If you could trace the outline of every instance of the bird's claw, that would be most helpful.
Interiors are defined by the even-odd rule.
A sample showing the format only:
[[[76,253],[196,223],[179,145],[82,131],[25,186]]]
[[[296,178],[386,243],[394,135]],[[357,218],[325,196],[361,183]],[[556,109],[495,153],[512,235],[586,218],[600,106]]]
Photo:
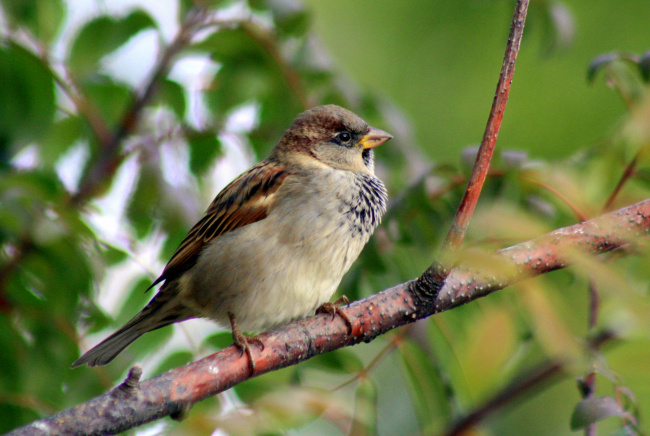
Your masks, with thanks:
[[[344,321],[348,328],[348,335],[352,334],[353,328],[352,322],[348,316],[339,306],[340,304],[344,304],[348,306],[350,305],[349,299],[345,296],[343,296],[334,302],[328,302],[324,303],[316,309],[316,314],[327,313],[332,315],[332,319],[334,319],[335,315],[339,315]]]
[[[232,313],[228,312],[228,317],[229,315],[232,330],[233,340],[233,344],[240,349],[240,356],[246,353],[248,360],[248,365],[251,371],[251,375],[255,373],[255,363],[252,354],[251,344],[256,344],[260,346],[263,351],[265,347],[263,341],[256,337],[248,337],[243,334],[236,324],[234,316]]]

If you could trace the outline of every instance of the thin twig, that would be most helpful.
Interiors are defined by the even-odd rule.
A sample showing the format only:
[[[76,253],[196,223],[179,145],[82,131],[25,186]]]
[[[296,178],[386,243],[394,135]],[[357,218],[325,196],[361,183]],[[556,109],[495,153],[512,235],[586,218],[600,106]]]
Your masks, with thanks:
[[[519,49],[525,22],[529,0],[518,0],[516,5],[502,67],[495,95],[485,131],[465,194],[457,211],[452,224],[443,245],[442,254],[458,249],[462,243],[482,189],[490,164],[507,101],[514,72],[515,63]]]
[[[607,200],[603,208],[603,211],[609,211],[611,208],[616,198],[622,189],[625,184],[634,176],[638,162],[640,151],[638,151],[632,160],[628,164],[625,169],[614,190]]]
[[[581,211],[564,195],[558,190],[549,185],[548,184],[538,180],[523,176],[520,178],[523,180],[541,187],[547,190],[553,194],[566,204],[570,208],[577,219],[581,222],[587,221],[587,216]]]

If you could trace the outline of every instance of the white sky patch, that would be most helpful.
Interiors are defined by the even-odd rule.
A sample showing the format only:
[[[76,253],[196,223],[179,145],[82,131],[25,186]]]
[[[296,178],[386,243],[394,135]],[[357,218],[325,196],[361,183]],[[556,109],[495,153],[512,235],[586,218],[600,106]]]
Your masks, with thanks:
[[[127,260],[108,269],[101,284],[97,302],[103,310],[115,317],[123,310],[129,310],[131,315],[135,315],[141,308],[126,308],[122,307],[133,287],[143,278],[143,274],[152,277],[156,277],[161,273],[164,266],[159,259],[159,254],[167,236],[159,232],[153,232],[146,238],[136,242],[135,246],[128,247],[128,251],[132,254]],[[98,342],[107,336],[108,331],[98,333],[91,338]]]
[[[101,65],[105,71],[118,80],[128,84],[135,89],[142,89],[142,84],[148,81],[158,58],[159,46],[158,32],[152,29],[148,29],[137,34],[117,50],[102,59]]]
[[[162,168],[162,174],[165,181],[174,188],[189,188],[195,186],[189,170],[189,149],[178,141],[168,141],[161,144],[160,151],[160,157]]]
[[[259,125],[259,116],[260,106],[256,103],[252,102],[250,103],[246,103],[233,109],[225,123],[226,130],[241,133],[247,133],[251,131]]]
[[[88,145],[85,142],[79,141],[71,147],[60,157],[55,166],[55,169],[59,178],[68,192],[75,193],[77,192],[80,180],[89,155]]]
[[[124,234],[124,220],[123,218],[128,199],[135,189],[138,178],[138,154],[134,153],[121,165],[114,178],[110,189],[107,194],[100,198],[93,201],[93,205],[96,211],[88,215],[89,221],[95,230],[96,234],[101,235],[101,238],[117,246],[125,246],[119,235]]]
[[[136,436],[158,436],[162,435],[167,434],[168,421],[164,419],[151,424],[148,428],[144,429],[140,429],[135,432]]]
[[[203,98],[203,91],[208,89],[216,74],[221,66],[207,57],[207,55],[191,55],[179,59],[175,62],[170,71],[169,77],[183,86],[186,91],[186,121],[195,128],[200,129],[207,117],[207,112]]]
[[[40,162],[38,151],[38,147],[34,145],[30,145],[25,147],[17,153],[14,156],[11,160],[11,165],[18,169],[25,170],[32,169],[38,166]]]
[[[70,46],[71,42],[77,35],[80,29],[85,23],[101,13],[108,12],[119,15],[123,15],[136,8],[142,9],[152,16],[157,23],[164,39],[168,42],[172,40],[178,29],[177,17],[178,13],[178,2],[174,0],[115,0],[107,1],[67,0],[66,20],[60,28],[64,29],[53,52],[63,58],[65,48]]]
[[[234,110],[226,121],[226,129],[219,136],[222,146],[223,156],[217,162],[212,170],[208,173],[211,179],[210,183],[212,187],[211,191],[214,193],[218,192],[236,177],[249,168],[255,163],[256,158],[246,137],[238,133],[244,133],[248,132],[257,126],[259,122],[259,106],[253,102],[239,107]]]

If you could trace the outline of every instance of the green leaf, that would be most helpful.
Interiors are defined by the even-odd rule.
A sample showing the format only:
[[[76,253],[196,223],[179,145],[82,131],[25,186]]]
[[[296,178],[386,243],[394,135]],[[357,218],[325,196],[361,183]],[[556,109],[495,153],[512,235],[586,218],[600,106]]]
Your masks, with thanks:
[[[272,91],[274,84],[271,78],[270,72],[266,66],[253,63],[247,63],[231,62],[223,66],[215,77],[212,87],[213,91],[206,95],[206,99],[209,106],[216,114],[222,116],[235,107],[244,103],[258,99],[264,94]]]
[[[102,253],[105,261],[109,266],[113,266],[123,261],[128,257],[128,253],[120,248],[104,243],[102,246]]]
[[[49,0],[45,1],[33,0],[1,0],[2,7],[8,18],[6,22],[14,29],[24,26],[38,39],[44,42],[51,42],[57,33],[65,15],[65,7],[61,0]]]
[[[616,62],[621,61],[633,64],[637,64],[638,60],[636,56],[626,53],[613,52],[597,56],[589,65],[587,71],[587,78],[588,82],[592,82],[599,71],[610,66]]]
[[[617,403],[615,399],[606,395],[605,397],[589,398],[583,400],[578,403],[575,408],[571,418],[571,430],[575,431],[583,428],[589,425],[609,417],[616,416],[620,417],[627,416],[621,405]]]
[[[89,21],[79,32],[72,45],[68,61],[71,69],[77,77],[83,77],[93,71],[98,69],[98,62],[105,56],[114,51],[127,42],[135,35],[143,30],[156,27],[154,20],[144,11],[137,9],[126,16],[121,18],[102,16]]]
[[[410,341],[405,341],[400,348],[400,355],[403,360],[403,366],[405,374],[411,386],[410,392],[414,399],[413,403],[421,428],[429,429],[439,422],[443,422],[451,416],[452,411],[449,399],[450,395],[445,388],[441,375],[440,363],[432,361],[423,348]]]
[[[178,9],[179,15],[179,21],[184,21],[188,13],[195,11],[199,8],[215,9],[218,6],[224,2],[224,0],[180,0]]]
[[[543,51],[545,55],[549,55],[559,49],[565,49],[573,42],[575,31],[575,20],[571,11],[561,2],[555,1],[537,3],[537,9],[541,9],[540,23],[543,35],[542,44]]]
[[[55,110],[54,82],[51,73],[36,56],[19,46],[12,44],[0,48],[0,102],[0,143],[15,141],[31,141],[39,139],[44,133],[48,131],[52,123]]]
[[[643,53],[639,59],[638,66],[642,77],[645,82],[650,82],[650,51],[645,51],[647,52]]]
[[[132,287],[119,310],[116,320],[116,325],[122,325],[129,321],[134,316],[143,308],[145,307],[155,294],[154,291],[144,292],[151,285],[152,281],[150,278],[146,277],[139,280],[136,285]]]
[[[132,100],[132,94],[129,88],[113,81],[106,77],[96,77],[95,80],[85,83],[84,88],[87,96],[101,112],[108,125],[113,126],[117,124],[121,119],[128,105]]]
[[[208,170],[213,163],[215,159],[221,152],[221,144],[214,132],[196,132],[187,137],[190,153],[190,168],[192,173],[196,175],[202,175]]]
[[[376,384],[372,379],[367,377],[363,379],[357,388],[355,397],[354,412],[354,417],[349,434],[359,435],[364,434],[366,435],[377,434],[377,420],[378,398],[378,390]]]
[[[340,349],[335,352],[322,354],[315,357],[302,364],[301,369],[312,368],[320,369],[334,373],[353,374],[363,370],[363,363],[355,353],[346,349]]]
[[[223,332],[219,332],[209,336],[203,340],[203,343],[207,344],[213,347],[218,350],[224,349],[233,344],[233,339],[231,331],[225,331]]]
[[[48,165],[52,165],[77,141],[84,139],[85,135],[85,123],[80,117],[71,116],[62,119],[53,124],[50,130],[40,143],[40,151],[39,155],[44,163]]]
[[[153,165],[144,165],[141,170],[137,186],[129,200],[127,211],[127,216],[131,224],[134,228],[138,237],[142,237],[149,232],[153,223],[152,216],[160,198],[161,194],[161,180],[158,167]]]
[[[267,56],[256,41],[246,32],[240,27],[235,28],[224,28],[214,33],[199,43],[192,45],[191,49],[203,52],[210,53],[212,58],[221,63],[228,63],[238,61],[248,63],[261,63]]]
[[[592,60],[588,67],[587,72],[587,81],[592,83],[597,73],[603,68],[619,58],[618,53],[606,53],[608,54],[601,55]]]
[[[188,351],[179,351],[173,353],[165,358],[162,363],[158,366],[154,372],[154,374],[160,374],[170,370],[184,365],[193,360],[193,354]]]
[[[168,79],[161,80],[159,87],[159,91],[157,92],[153,101],[154,105],[158,104],[159,105],[168,106],[174,113],[179,120],[183,120],[185,118],[186,108],[185,92],[182,86],[176,82]]]
[[[299,36],[305,33],[309,27],[309,15],[305,9],[303,4],[299,2],[282,0],[250,0],[249,4],[252,8],[264,11],[271,11],[276,25],[275,28],[279,33],[284,35]]]

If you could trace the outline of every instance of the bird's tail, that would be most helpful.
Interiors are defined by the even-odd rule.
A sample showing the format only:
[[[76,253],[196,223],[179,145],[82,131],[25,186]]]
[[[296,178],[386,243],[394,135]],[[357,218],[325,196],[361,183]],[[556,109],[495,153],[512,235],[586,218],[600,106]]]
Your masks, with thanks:
[[[87,363],[89,367],[105,365],[113,360],[118,354],[139,337],[144,334],[162,327],[194,317],[193,312],[178,301],[177,292],[165,285],[145,307],[132,319],[119,329],[93,348],[85,353],[72,364],[72,369]]]

